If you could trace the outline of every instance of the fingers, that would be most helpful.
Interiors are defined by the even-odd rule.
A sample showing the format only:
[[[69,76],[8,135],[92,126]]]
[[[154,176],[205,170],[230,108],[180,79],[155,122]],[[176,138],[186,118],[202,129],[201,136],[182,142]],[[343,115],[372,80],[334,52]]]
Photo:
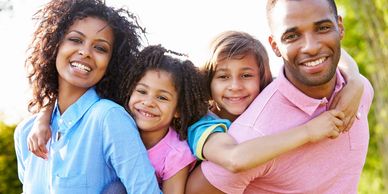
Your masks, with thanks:
[[[28,149],[35,155],[43,159],[48,159],[48,152],[46,146],[46,142],[43,141],[36,137],[37,136],[31,135],[33,136],[29,136],[27,141],[28,145]]]

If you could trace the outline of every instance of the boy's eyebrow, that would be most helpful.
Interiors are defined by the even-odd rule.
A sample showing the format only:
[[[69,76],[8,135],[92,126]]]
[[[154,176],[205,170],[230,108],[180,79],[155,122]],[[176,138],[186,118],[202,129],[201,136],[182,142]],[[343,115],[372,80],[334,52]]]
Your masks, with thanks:
[[[84,37],[85,37],[87,36],[83,33],[77,30],[72,30],[70,31],[69,32],[69,33],[66,34],[68,34],[71,32],[74,32],[79,34]],[[112,46],[110,42],[104,39],[100,38],[96,40],[107,43],[109,46]]]

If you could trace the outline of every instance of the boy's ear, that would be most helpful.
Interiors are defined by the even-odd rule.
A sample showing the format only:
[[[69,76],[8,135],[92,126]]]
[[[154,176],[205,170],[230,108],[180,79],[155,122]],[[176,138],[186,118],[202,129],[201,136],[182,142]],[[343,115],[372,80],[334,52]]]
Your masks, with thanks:
[[[276,56],[281,57],[281,54],[277,46],[277,44],[274,39],[272,35],[270,36],[269,36],[268,40],[270,44],[272,49],[274,52]]]

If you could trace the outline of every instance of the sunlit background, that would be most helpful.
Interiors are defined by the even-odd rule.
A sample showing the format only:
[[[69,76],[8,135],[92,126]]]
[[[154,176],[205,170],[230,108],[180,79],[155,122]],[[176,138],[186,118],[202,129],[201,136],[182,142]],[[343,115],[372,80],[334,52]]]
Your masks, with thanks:
[[[273,74],[276,75],[281,64],[280,59],[274,56],[267,42],[267,37],[269,33],[265,19],[265,1],[259,0],[230,1],[218,0],[198,0],[194,1],[182,0],[165,0],[161,1],[153,0],[107,0],[106,3],[115,7],[125,7],[134,13],[139,17],[141,25],[146,28],[148,41],[149,44],[161,44],[169,49],[188,54],[191,60],[197,64],[200,64],[209,43],[212,38],[219,33],[226,30],[235,30],[246,31],[262,41],[271,57],[270,62]],[[0,12],[0,53],[1,57],[0,70],[0,89],[2,93],[0,96],[0,118],[8,123],[17,123],[24,117],[28,115],[27,108],[27,100],[30,95],[24,68],[25,52],[29,43],[34,26],[34,22],[31,16],[48,0],[14,0],[12,3],[13,12]]]

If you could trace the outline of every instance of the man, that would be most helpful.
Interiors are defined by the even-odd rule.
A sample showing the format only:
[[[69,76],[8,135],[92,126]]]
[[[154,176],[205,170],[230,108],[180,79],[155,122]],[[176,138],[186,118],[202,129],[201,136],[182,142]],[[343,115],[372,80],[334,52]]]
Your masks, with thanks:
[[[275,54],[284,59],[284,68],[277,79],[266,88],[255,100],[251,105],[230,127],[229,132],[239,143],[259,136],[270,135],[302,124],[329,109],[334,97],[342,88],[345,82],[337,67],[340,56],[340,42],[344,33],[342,18],[338,16],[336,6],[333,0],[269,0],[267,4],[267,17],[271,31],[269,41]],[[203,162],[200,167],[207,180],[199,184],[205,185],[209,182],[218,189],[227,193],[349,193],[357,193],[357,185],[365,160],[368,147],[369,135],[367,116],[373,96],[373,90],[368,80],[364,79],[364,91],[357,118],[349,132],[345,133],[334,139],[328,139],[312,144],[307,144],[272,160],[257,168],[241,173],[233,174],[210,162]],[[218,191],[213,187],[212,193]]]

